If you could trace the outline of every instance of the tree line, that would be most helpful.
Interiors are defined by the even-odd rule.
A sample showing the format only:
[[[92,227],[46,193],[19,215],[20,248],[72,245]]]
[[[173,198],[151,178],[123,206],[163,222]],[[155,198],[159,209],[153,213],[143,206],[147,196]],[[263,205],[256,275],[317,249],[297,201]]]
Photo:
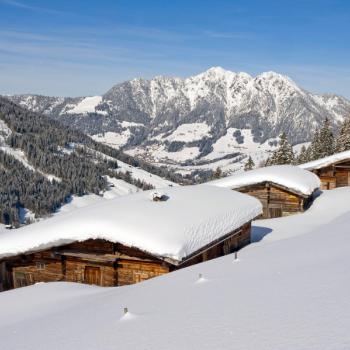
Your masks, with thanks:
[[[315,132],[309,146],[303,145],[299,153],[295,152],[285,133],[281,134],[278,147],[264,163],[260,164],[260,166],[264,166],[290,164],[294,164],[296,165],[301,164],[326,157],[343,151],[350,150],[350,118],[344,120],[337,135],[334,133],[331,126],[330,121],[326,118],[321,126]],[[243,167],[246,171],[254,168],[255,166],[254,162],[250,156]]]
[[[0,118],[12,132],[5,140],[8,148],[22,150],[28,162],[35,170],[29,168],[10,154],[0,151],[0,222],[8,225],[17,226],[24,220],[20,216],[20,208],[27,208],[40,217],[54,212],[73,195],[81,196],[90,193],[99,194],[108,189],[106,175],[123,180],[143,189],[149,189],[154,187],[147,183],[133,178],[129,173],[119,171],[118,161],[116,158],[120,153],[104,145],[98,143],[82,133],[73,129],[70,129],[47,117],[30,112],[18,106],[4,98],[0,98]],[[124,156],[123,161],[134,163],[130,157]],[[110,157],[95,156],[102,153]]]

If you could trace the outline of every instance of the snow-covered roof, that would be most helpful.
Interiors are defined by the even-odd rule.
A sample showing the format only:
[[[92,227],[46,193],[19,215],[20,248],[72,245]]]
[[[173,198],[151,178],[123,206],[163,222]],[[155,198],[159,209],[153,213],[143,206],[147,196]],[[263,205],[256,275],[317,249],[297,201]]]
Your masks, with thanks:
[[[140,249],[156,256],[171,259],[178,262],[207,245],[238,228],[261,214],[262,210],[261,203],[254,198],[238,192],[212,186],[200,185],[192,186],[166,188],[167,201],[154,202],[150,197],[151,190],[102,202],[60,215],[14,230],[0,234],[0,258],[11,256],[26,252],[41,250],[70,243],[76,241],[83,241],[89,239],[104,239]]]
[[[246,186],[267,182],[273,183],[289,189],[293,191],[307,196],[312,194],[316,189],[320,187],[320,180],[316,175],[308,171],[292,165],[276,165],[252,170],[245,172],[235,174],[224,178],[209,182],[206,184],[234,189]]]
[[[299,165],[300,168],[308,170],[320,169],[321,168],[326,167],[335,163],[340,162],[346,160],[350,160],[350,150],[342,152],[330,156],[313,161]]]

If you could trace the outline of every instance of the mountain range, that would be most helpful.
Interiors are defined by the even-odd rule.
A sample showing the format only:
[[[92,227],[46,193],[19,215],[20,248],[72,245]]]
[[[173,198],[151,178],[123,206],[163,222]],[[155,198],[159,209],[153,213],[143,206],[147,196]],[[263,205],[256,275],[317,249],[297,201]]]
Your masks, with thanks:
[[[314,130],[328,117],[336,129],[342,121],[350,115],[350,101],[340,96],[332,94],[316,95],[301,88],[288,77],[274,72],[265,72],[255,77],[243,72],[236,73],[219,67],[214,67],[198,75],[183,79],[179,78],[157,77],[150,80],[138,79],[123,82],[114,86],[102,96],[68,98],[33,95],[16,95],[7,97],[16,103],[32,111],[42,113],[66,124],[75,127],[89,135],[95,140],[123,150],[127,153],[158,164],[171,166],[183,173],[220,166],[232,170],[241,167],[243,161],[248,154],[256,161],[263,160],[276,145],[281,132],[285,131],[294,146],[311,140]]]

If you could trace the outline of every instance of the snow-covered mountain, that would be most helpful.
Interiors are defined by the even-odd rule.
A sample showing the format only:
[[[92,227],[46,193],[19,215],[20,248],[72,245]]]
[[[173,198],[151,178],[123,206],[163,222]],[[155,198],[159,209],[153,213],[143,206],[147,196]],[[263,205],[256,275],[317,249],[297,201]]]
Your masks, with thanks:
[[[335,127],[346,117],[350,115],[350,101],[335,95],[314,95],[297,86],[290,78],[274,72],[266,72],[254,77],[242,72],[238,73],[232,72],[219,67],[214,67],[198,75],[184,79],[177,78],[157,77],[150,80],[136,79],[118,84],[101,96],[74,98],[60,98],[30,95],[9,96],[12,100],[31,110],[43,113],[77,127],[92,136],[95,140],[103,142],[117,148],[122,147],[131,154],[141,156],[151,161],[192,170],[212,166],[226,166],[239,163],[249,153],[257,161],[266,157],[266,152],[272,150],[279,134],[284,130],[294,144],[309,141],[315,128],[327,117],[332,120]]]

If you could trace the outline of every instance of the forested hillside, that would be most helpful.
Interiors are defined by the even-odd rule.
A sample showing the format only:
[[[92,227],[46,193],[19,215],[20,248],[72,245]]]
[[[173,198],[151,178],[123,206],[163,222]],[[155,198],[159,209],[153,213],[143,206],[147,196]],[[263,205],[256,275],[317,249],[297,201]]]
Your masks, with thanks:
[[[83,195],[89,193],[98,194],[107,189],[108,185],[105,175],[122,179],[143,189],[153,188],[149,183],[135,179],[127,172],[118,171],[118,160],[147,170],[180,182],[180,177],[174,178],[164,169],[160,169],[134,159],[95,141],[78,131],[64,127],[60,123],[42,115],[27,111],[4,98],[0,98],[0,147],[0,222],[13,225],[18,225],[24,220],[20,216],[21,208],[25,208],[33,212],[39,217],[53,212],[73,195]]]

